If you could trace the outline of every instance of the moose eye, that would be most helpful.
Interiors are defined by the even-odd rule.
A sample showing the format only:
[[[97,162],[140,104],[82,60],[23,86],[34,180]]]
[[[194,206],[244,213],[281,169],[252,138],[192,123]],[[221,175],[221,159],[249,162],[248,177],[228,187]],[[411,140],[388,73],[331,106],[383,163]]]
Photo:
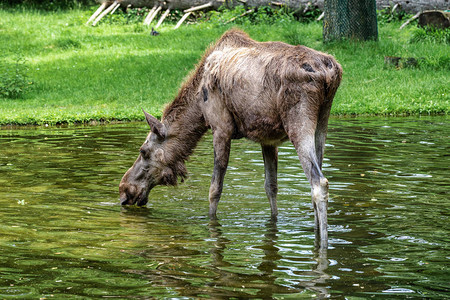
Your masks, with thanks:
[[[140,149],[140,153],[143,155],[145,155],[146,151],[144,149]]]

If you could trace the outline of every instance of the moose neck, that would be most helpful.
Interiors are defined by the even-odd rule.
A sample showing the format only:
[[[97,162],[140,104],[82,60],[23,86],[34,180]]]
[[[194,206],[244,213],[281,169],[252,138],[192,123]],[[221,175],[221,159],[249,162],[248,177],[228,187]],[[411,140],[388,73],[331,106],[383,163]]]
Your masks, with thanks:
[[[201,109],[197,100],[197,93],[203,71],[203,61],[202,61],[180,90],[176,98],[168,105],[163,114],[162,121],[168,128],[168,137],[166,153],[168,162],[174,164],[184,163],[192,153],[198,142],[208,129],[206,125]]]

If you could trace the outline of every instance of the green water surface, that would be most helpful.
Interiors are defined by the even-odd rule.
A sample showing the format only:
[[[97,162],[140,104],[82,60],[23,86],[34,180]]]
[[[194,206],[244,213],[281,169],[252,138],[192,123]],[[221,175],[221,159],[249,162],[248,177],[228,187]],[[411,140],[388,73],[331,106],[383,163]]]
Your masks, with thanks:
[[[317,253],[314,248],[314,222],[309,185],[302,171],[294,149],[288,142],[279,147],[279,217],[277,222],[270,221],[270,209],[264,190],[263,162],[259,146],[245,140],[234,140],[217,222],[209,221],[207,197],[213,161],[211,135],[205,136],[188,163],[189,179],[177,187],[157,187],[151,192],[147,208],[122,208],[118,203],[118,185],[122,175],[132,165],[149,128],[142,123],[95,126],[0,128],[0,298],[32,299],[45,298],[99,298],[234,299],[251,298],[268,299],[337,298],[358,299],[427,298],[442,299],[450,296],[449,251],[449,123],[447,117],[408,118],[351,118],[331,119],[323,172],[330,182],[329,225],[330,245],[327,253]]]

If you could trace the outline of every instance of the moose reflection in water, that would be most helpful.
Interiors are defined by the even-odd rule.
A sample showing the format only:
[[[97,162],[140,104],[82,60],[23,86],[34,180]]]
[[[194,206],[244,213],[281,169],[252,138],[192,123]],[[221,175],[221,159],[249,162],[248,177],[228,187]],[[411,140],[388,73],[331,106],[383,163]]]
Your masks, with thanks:
[[[149,191],[157,185],[176,185],[178,178],[185,179],[187,172],[184,164],[208,128],[212,128],[214,151],[214,167],[209,194],[209,216],[215,218],[229,159],[231,140],[245,137],[261,144],[265,168],[265,190],[271,206],[271,214],[274,219],[278,213],[276,201],[277,188],[277,146],[289,139],[294,145],[305,173],[310,183],[315,217],[316,232],[319,236],[321,248],[327,248],[328,234],[327,227],[328,181],[321,172],[329,116],[332,101],[341,81],[342,69],[333,57],[302,46],[293,46],[279,42],[256,42],[240,30],[229,30],[205,54],[196,69],[181,88],[177,97],[165,110],[161,121],[144,112],[151,131],[141,148],[139,157],[123,177],[119,188],[121,205],[143,205],[147,204]]]
[[[135,274],[147,279],[155,290],[161,287],[176,290],[177,295],[181,297],[203,297],[215,299],[223,299],[234,298],[243,299],[250,298],[270,299],[277,295],[299,295],[306,291],[315,295],[317,299],[329,298],[331,294],[326,280],[331,277],[327,272],[328,265],[327,250],[308,253],[302,258],[309,262],[298,269],[286,267],[286,262],[294,258],[283,252],[283,241],[278,241],[280,234],[276,221],[271,219],[261,223],[261,228],[256,232],[263,235],[254,239],[252,247],[263,252],[252,263],[251,272],[246,266],[247,262],[243,258],[234,260],[236,241],[232,236],[227,236],[218,220],[211,220],[205,232],[199,235],[200,239],[208,240],[206,248],[196,249],[182,242],[182,236],[190,235],[182,230],[176,232],[180,235],[170,240],[154,241],[150,248],[139,252],[139,256],[143,257],[151,267],[143,270],[135,269],[128,269],[121,272]],[[126,209],[121,212],[122,226],[129,228],[136,232],[145,232],[150,231],[149,236],[155,235],[155,229],[149,224],[155,221],[149,211]],[[294,276],[288,280],[280,280],[282,272],[293,272]],[[162,225],[161,231],[171,230]],[[196,260],[189,259],[195,256]]]

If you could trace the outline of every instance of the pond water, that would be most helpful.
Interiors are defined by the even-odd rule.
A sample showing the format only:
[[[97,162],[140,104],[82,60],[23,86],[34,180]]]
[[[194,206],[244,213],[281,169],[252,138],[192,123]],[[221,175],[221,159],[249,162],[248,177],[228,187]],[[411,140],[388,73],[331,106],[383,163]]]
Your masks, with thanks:
[[[171,298],[175,299],[282,298],[429,298],[442,299],[450,296],[449,206],[449,119],[445,117],[331,119],[323,172],[330,182],[329,224],[330,246],[327,253],[317,253],[314,247],[314,219],[310,197],[310,189],[293,148],[288,142],[279,148],[279,217],[277,223],[270,220],[270,210],[263,186],[263,162],[259,146],[245,140],[234,141],[217,222],[208,220],[208,190],[213,161],[211,134],[204,137],[188,164],[190,178],[176,188],[158,187],[151,192],[148,208],[122,208],[118,203],[118,185],[122,175],[134,161],[149,129],[144,123],[135,123],[100,126],[83,126],[0,129],[0,298]]]

